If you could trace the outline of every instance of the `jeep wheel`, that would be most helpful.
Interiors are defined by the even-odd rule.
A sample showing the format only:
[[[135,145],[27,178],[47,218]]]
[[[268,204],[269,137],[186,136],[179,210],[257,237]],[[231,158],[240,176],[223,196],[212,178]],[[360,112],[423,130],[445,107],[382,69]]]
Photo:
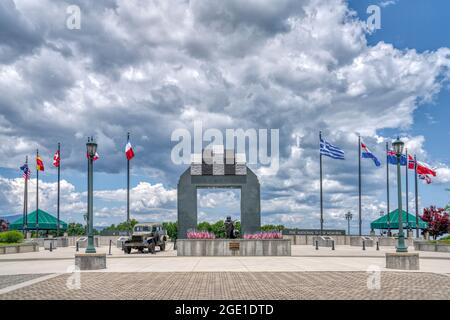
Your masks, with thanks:
[[[124,253],[126,254],[130,254],[131,252],[131,248],[129,247],[124,247]]]
[[[165,251],[165,246],[166,246],[165,242],[162,242],[160,245],[160,251]]]
[[[151,244],[150,243],[148,249],[149,253],[154,254],[155,252],[155,245],[153,241]]]

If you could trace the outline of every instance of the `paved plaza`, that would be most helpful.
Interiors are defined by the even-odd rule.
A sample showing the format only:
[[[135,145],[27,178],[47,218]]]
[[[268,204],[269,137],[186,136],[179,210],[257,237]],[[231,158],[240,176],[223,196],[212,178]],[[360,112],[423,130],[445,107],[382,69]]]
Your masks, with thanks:
[[[0,299],[221,299],[450,299],[450,253],[420,252],[420,271],[399,271],[385,268],[385,252],[393,252],[392,248],[382,248],[378,251],[371,247],[364,251],[359,247],[339,246],[333,251],[329,248],[321,248],[317,250],[312,246],[292,246],[292,257],[177,257],[171,245],[167,251],[154,254],[133,254],[127,255],[117,248],[112,248],[111,255],[107,255],[107,270],[77,272],[73,273],[75,247],[59,248],[51,252],[42,250],[39,252],[4,255],[0,256]],[[97,251],[108,253],[108,247],[102,247]],[[74,287],[71,283],[80,284]]]
[[[151,272],[139,273],[97,273],[90,272],[80,274],[80,288],[69,288],[67,282],[72,283],[69,274],[64,274],[5,293],[0,295],[0,299],[146,299],[166,299],[170,300],[187,299],[224,299],[228,300],[251,299],[267,299],[271,300],[290,299],[450,299],[450,276],[441,274],[423,273],[381,272],[380,277],[380,287],[369,289],[367,284],[368,276],[366,272],[181,272],[155,273]]]

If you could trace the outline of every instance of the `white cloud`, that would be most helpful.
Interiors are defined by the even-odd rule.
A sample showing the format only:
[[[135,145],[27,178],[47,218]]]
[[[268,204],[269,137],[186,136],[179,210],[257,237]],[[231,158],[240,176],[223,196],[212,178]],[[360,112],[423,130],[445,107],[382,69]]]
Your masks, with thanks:
[[[14,168],[38,147],[46,163],[50,163],[57,141],[62,142],[63,168],[85,171],[85,137],[95,135],[99,143],[100,160],[96,162],[96,170],[116,174],[125,170],[123,150],[126,132],[131,130],[133,144],[138,152],[131,169],[164,184],[141,183],[132,190],[132,213],[138,215],[150,214],[174,217],[177,179],[183,169],[170,163],[170,133],[177,128],[191,128],[193,120],[202,119],[206,128],[280,128],[281,158],[278,176],[259,175],[264,195],[263,210],[270,220],[278,212],[278,219],[289,219],[290,212],[314,216],[318,214],[318,191],[317,136],[319,128],[336,144],[348,150],[346,162],[325,161],[326,216],[331,218],[340,212],[355,208],[356,173],[356,132],[360,132],[374,153],[384,154],[384,140],[392,138],[379,136],[379,130],[391,128],[406,130],[413,124],[413,113],[424,102],[432,101],[450,75],[450,50],[446,48],[419,53],[414,50],[400,50],[383,41],[371,47],[367,44],[364,24],[348,6],[347,2],[339,0],[225,1],[148,1],[128,0],[81,2],[82,30],[74,31],[65,29],[65,2],[16,0],[5,2],[0,13],[13,18],[16,34],[5,33],[0,52],[8,52],[8,59],[0,60],[0,162],[2,167]],[[370,211],[375,210],[383,193],[384,172],[364,162],[364,191]],[[96,191],[96,196],[103,202],[97,214],[105,218],[123,215],[124,189]],[[407,136],[407,147],[423,160],[428,160],[423,136]],[[43,200],[43,205],[54,206],[54,184],[43,185],[50,190]],[[15,211],[20,209],[20,188],[16,190],[16,201],[8,202]],[[209,207],[221,201],[216,196],[202,198]],[[301,143],[293,152],[293,135],[298,136]],[[446,171],[442,169],[438,181],[448,181]],[[83,212],[82,200],[72,209]],[[68,191],[71,197],[83,197],[75,191]],[[264,169],[256,168],[256,173],[264,173]]]

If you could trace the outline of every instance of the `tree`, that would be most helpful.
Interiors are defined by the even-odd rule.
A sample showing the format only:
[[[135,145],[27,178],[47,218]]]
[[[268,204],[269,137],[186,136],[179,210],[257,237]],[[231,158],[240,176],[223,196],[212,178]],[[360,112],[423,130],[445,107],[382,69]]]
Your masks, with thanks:
[[[224,221],[222,220],[220,220],[211,225],[211,232],[213,232],[215,234],[216,238],[225,238],[225,228]]]
[[[8,225],[9,226],[7,221],[2,219],[0,219],[0,232],[5,231],[9,230],[8,229]]]
[[[85,226],[79,223],[75,223],[73,222],[68,224],[67,232],[69,236],[76,236],[85,235],[86,233],[86,231]]]
[[[177,222],[163,222],[162,224],[168,235],[170,239],[175,240],[177,239]]]
[[[125,221],[120,223],[116,226],[115,224],[111,224],[110,226],[103,229],[102,231],[103,233],[107,233],[108,231],[117,232],[127,232],[133,230],[134,226],[139,223],[138,222],[136,219],[131,219],[130,222]]]
[[[201,231],[205,231],[212,232],[212,227],[210,223],[205,221],[204,222],[200,222],[197,226],[197,230]]]
[[[424,212],[421,217],[424,221],[428,223],[428,227],[426,230],[435,240],[439,236],[444,234],[450,232],[450,224],[449,213],[445,209],[441,208],[436,208],[435,206],[431,206],[428,208],[424,208]]]
[[[450,201],[449,203],[446,207],[446,211],[450,212]],[[446,190],[450,192],[450,189],[446,189]]]
[[[284,225],[275,225],[267,224],[269,225],[265,225],[261,226],[261,231],[281,231],[285,229]]]

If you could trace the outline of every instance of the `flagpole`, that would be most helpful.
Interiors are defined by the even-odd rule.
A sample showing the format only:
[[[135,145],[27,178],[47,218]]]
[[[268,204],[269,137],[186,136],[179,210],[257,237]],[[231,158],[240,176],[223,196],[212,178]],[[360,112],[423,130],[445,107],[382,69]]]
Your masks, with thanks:
[[[405,175],[406,179],[405,183],[406,187],[406,226],[407,224],[406,238],[408,238],[409,228],[409,205],[408,196],[409,190],[408,175],[409,165],[408,150],[407,148],[405,149],[406,155],[406,170]]]
[[[361,207],[361,138],[359,134],[358,137],[358,167],[359,187],[359,204],[358,208],[359,216],[359,236],[363,235],[362,234],[362,226]]]
[[[387,210],[388,228],[388,236],[390,236],[390,203],[389,184],[389,158],[388,154],[389,148],[389,144],[390,143],[386,142],[386,177],[387,184],[386,182],[387,188]]]
[[[39,156],[38,148],[37,150],[36,155],[36,196],[36,227],[35,225],[36,231],[36,237],[39,238],[39,219],[38,215],[39,211],[39,171],[37,163],[37,160]]]
[[[127,156],[127,223],[131,222],[130,221],[130,161]],[[128,131],[127,136],[127,142],[128,144],[130,138],[130,134]]]
[[[60,169],[61,163],[60,148],[60,144],[58,141],[58,176],[57,195],[57,237],[59,237],[60,231]]]
[[[323,235],[323,198],[322,179],[322,154],[319,150],[320,156],[320,234]],[[322,140],[321,131],[319,131],[319,142],[320,144]]]
[[[415,206],[416,224],[416,237],[418,240],[419,236],[419,217],[418,198],[418,185],[417,166],[417,162],[416,155],[414,155],[414,165],[415,185]]]
[[[24,198],[23,217],[23,231],[25,236],[26,236],[27,222],[27,189],[28,171],[24,176],[25,181],[24,188]],[[26,165],[27,167],[28,163],[28,156],[26,156],[25,166]]]

